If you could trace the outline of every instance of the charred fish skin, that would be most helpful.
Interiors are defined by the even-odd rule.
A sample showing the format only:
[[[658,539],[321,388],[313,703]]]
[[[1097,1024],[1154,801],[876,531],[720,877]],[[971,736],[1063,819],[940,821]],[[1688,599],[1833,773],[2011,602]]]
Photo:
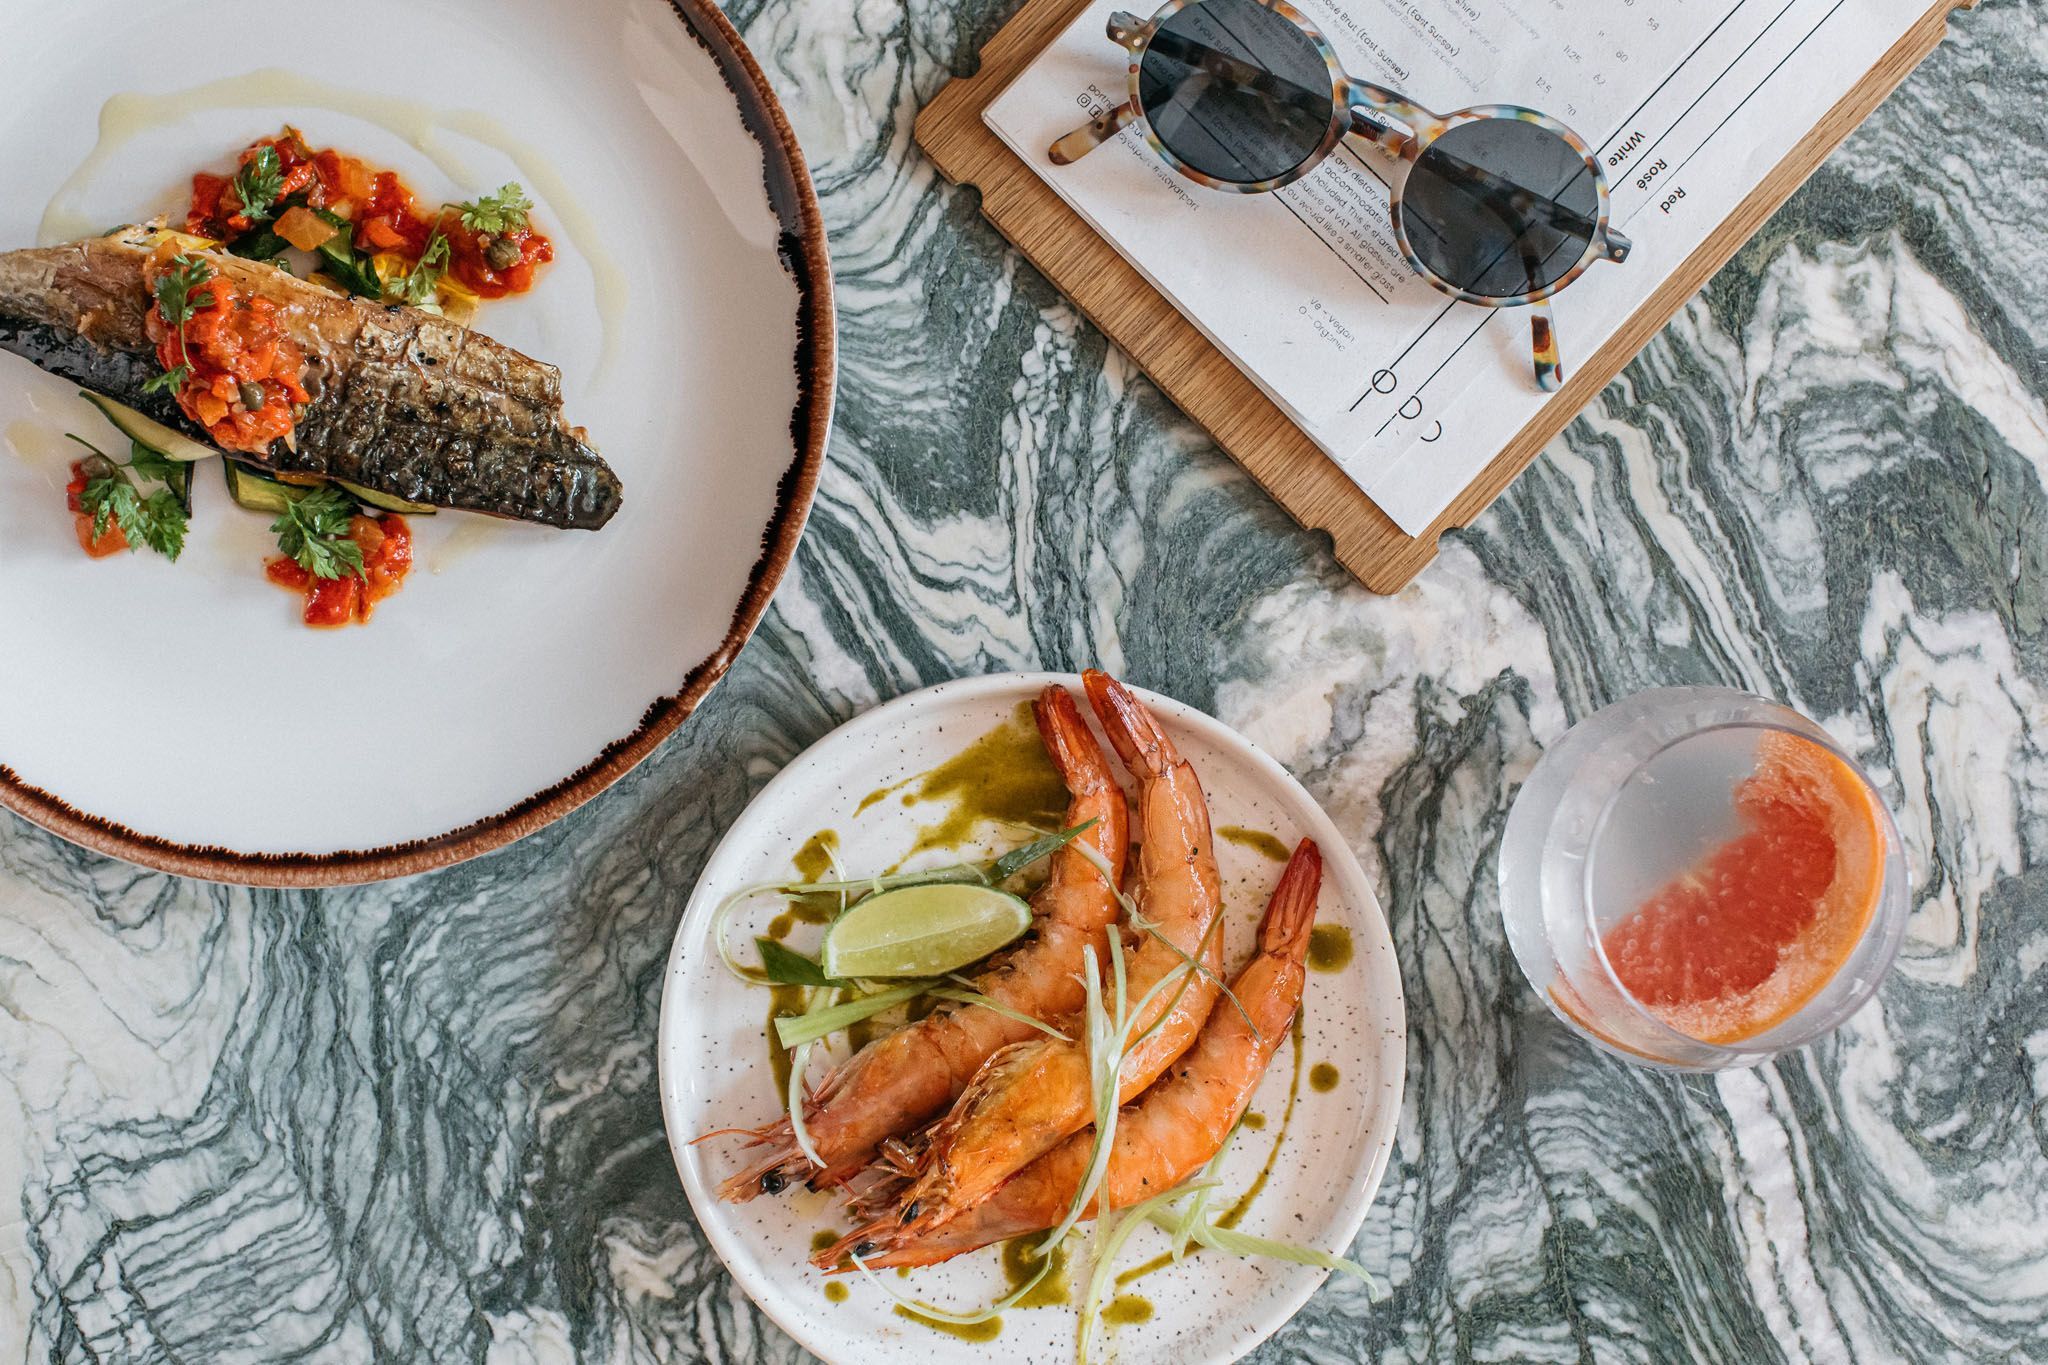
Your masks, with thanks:
[[[621,482],[580,431],[562,420],[559,372],[485,336],[418,309],[341,297],[266,264],[210,253],[206,261],[238,287],[276,300],[288,331],[308,357],[304,385],[311,396],[290,443],[274,442],[262,463],[276,471],[337,477],[411,501],[566,528],[595,529],[609,522],[622,501]],[[159,369],[144,323],[150,301],[143,268],[150,254],[150,235],[132,232],[64,246],[0,253],[0,345],[43,369],[133,407],[204,442],[208,439],[167,394],[142,391]]]

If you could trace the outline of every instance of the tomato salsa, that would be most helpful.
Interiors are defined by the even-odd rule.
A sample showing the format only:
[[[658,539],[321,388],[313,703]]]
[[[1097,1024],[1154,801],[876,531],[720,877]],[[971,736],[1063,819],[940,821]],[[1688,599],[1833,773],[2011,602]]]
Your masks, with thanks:
[[[334,627],[369,621],[376,604],[396,593],[413,565],[412,534],[404,518],[395,514],[374,518],[359,515],[350,520],[349,535],[361,551],[364,567],[362,577],[317,578],[295,560],[281,556],[268,561],[265,572],[270,581],[304,595],[303,622],[312,627]]]
[[[178,270],[176,248],[168,243],[159,248],[145,274],[158,298],[152,303],[145,323],[166,373],[183,378],[173,390],[180,409],[223,450],[262,454],[294,428],[297,408],[309,398],[302,384],[306,363],[302,350],[284,332],[275,302],[241,292],[228,278],[200,263],[192,273],[206,272],[205,278],[189,286],[178,324],[165,319],[163,273]]]
[[[287,127],[280,135],[255,142],[241,152],[233,177],[204,172],[194,175],[185,231],[235,246],[266,230],[261,214],[275,214],[271,231],[291,245],[315,251],[337,231],[347,230],[353,249],[375,259],[378,274],[388,282],[411,278],[424,261],[442,273],[435,282],[439,289],[491,300],[531,290],[539,267],[553,259],[553,244],[527,221],[525,196],[505,192],[423,213],[413,192],[396,173],[331,149],[312,149],[297,130]],[[247,197],[259,199],[254,216]],[[435,239],[446,242],[445,258]]]

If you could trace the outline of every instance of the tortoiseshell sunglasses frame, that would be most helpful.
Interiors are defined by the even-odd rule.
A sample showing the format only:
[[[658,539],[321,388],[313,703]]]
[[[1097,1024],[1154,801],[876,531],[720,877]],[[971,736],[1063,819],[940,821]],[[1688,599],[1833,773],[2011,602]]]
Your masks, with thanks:
[[[1548,286],[1511,296],[1477,295],[1445,279],[1426,266],[1411,244],[1402,210],[1402,185],[1389,188],[1391,220],[1398,248],[1411,269],[1437,289],[1458,300],[1488,307],[1532,307],[1532,358],[1537,384],[1545,392],[1554,391],[1564,379],[1555,325],[1545,301],[1576,280],[1596,261],[1623,262],[1632,247],[1629,240],[1610,225],[1610,186],[1593,150],[1568,126],[1541,111],[1505,104],[1473,106],[1446,114],[1436,114],[1390,88],[1347,75],[1331,42],[1299,11],[1283,0],[1257,0],[1261,5],[1294,24],[1321,54],[1331,79],[1332,119],[1316,147],[1298,164],[1279,176],[1255,182],[1222,181],[1187,164],[1161,140],[1144,109],[1139,90],[1142,64],[1152,38],[1172,15],[1206,0],[1167,0],[1147,21],[1120,10],[1108,20],[1108,39],[1130,52],[1127,101],[1052,143],[1049,155],[1054,164],[1067,165],[1136,124],[1155,153],[1181,175],[1215,190],[1246,194],[1273,191],[1309,175],[1348,135],[1356,134],[1374,143],[1389,157],[1413,162],[1437,139],[1453,129],[1479,121],[1508,118],[1536,124],[1558,136],[1579,155],[1593,179],[1597,195],[1597,223],[1580,259]]]

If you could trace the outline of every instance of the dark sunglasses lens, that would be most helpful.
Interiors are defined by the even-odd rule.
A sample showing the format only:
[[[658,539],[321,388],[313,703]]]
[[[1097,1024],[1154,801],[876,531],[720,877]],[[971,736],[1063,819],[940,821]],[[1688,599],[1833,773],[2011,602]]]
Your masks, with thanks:
[[[1216,180],[1239,185],[1275,179],[1300,166],[1319,146],[1333,119],[1333,92],[1330,71],[1317,45],[1295,24],[1255,0],[1202,0],[1173,13],[1159,27],[1146,47],[1139,73],[1139,100],[1156,136],[1182,163]]]
[[[1432,273],[1462,290],[1488,298],[1513,298],[1549,287],[1580,262],[1597,228],[1598,192],[1594,174],[1578,151],[1558,134],[1538,124],[1510,118],[1491,118],[1455,127],[1429,144],[1412,168],[1401,197],[1403,225],[1412,250]]]

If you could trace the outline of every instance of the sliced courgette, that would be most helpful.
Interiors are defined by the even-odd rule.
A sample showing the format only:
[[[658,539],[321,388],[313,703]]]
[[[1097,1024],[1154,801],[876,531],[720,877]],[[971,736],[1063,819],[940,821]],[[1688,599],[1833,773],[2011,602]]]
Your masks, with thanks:
[[[339,478],[334,478],[330,481],[365,505],[383,511],[422,516],[435,514],[439,509],[431,505],[410,501]]]
[[[192,511],[192,489],[194,464],[190,462],[175,462],[165,481],[166,486],[176,498],[184,512],[189,516]]]
[[[230,460],[223,460],[222,468],[230,497],[237,505],[249,510],[277,515],[282,513],[295,499],[295,495],[286,485]]]
[[[133,409],[98,394],[85,392],[83,396],[96,407],[128,438],[175,461],[196,461],[215,457],[221,453],[215,448],[201,443]]]

